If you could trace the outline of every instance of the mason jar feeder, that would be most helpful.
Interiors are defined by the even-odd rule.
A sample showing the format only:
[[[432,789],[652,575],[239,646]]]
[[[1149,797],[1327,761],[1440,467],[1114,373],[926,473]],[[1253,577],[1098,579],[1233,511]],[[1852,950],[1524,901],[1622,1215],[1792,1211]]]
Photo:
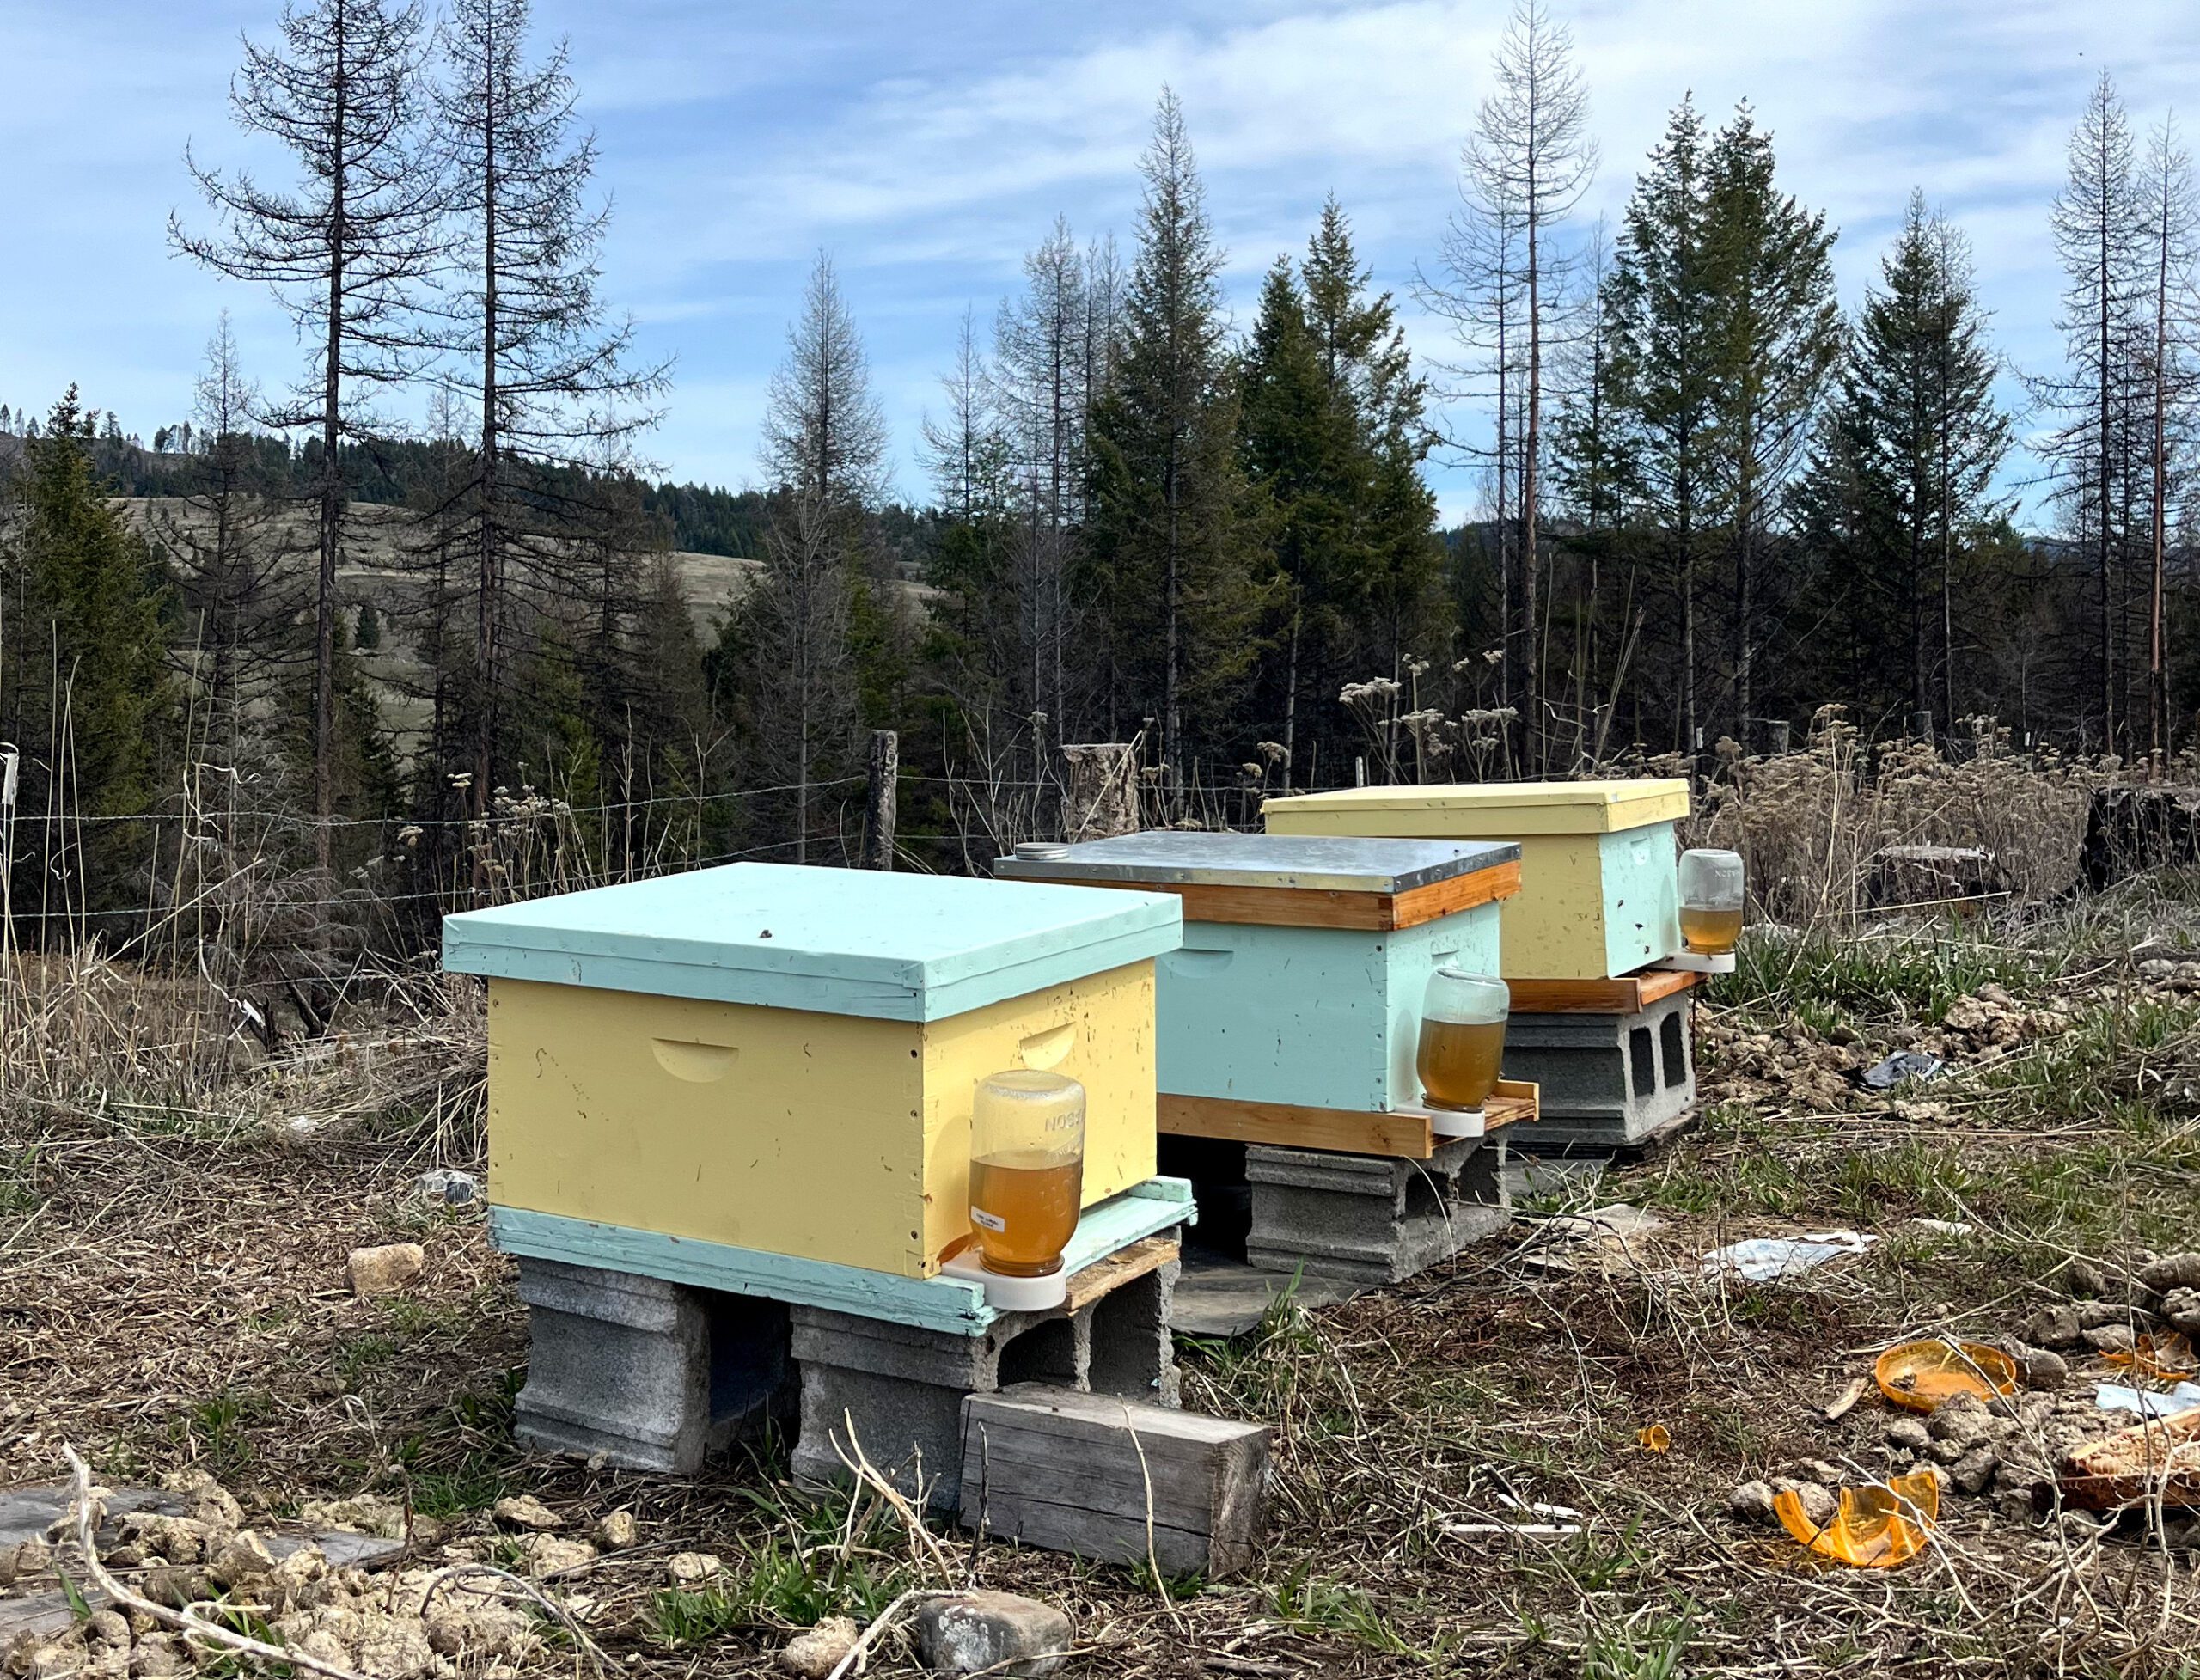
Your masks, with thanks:
[[[1435,1111],[1434,1129],[1440,1136],[1476,1135],[1482,1130],[1484,1107],[1499,1084],[1510,993],[1502,979],[1445,964],[1430,974],[1425,993],[1417,1042],[1416,1069],[1425,1102]]]
[[[1726,958],[1729,968],[1745,919],[1745,876],[1742,858],[1729,850],[1693,849],[1683,853],[1678,869],[1678,919],[1685,954],[1700,958]]]

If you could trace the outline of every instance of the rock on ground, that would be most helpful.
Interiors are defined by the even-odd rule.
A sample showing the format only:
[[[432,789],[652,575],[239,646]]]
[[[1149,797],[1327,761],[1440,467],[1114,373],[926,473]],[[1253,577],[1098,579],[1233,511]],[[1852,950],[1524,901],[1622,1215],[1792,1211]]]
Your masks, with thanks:
[[[2014,1353],[2026,1387],[2034,1390],[2053,1390],[2061,1389],[2067,1382],[2069,1375],[2068,1360],[2059,1353],[2042,1347],[2021,1346]]]
[[[667,1560],[667,1573],[676,1585],[693,1585],[715,1577],[723,1568],[722,1560],[714,1555],[698,1552],[683,1552],[674,1555]]]
[[[2026,1344],[2041,1348],[2059,1349],[2078,1346],[2083,1327],[2077,1307],[2068,1304],[2057,1303],[2042,1307],[2018,1324],[2017,1334]]]
[[[314,1526],[366,1534],[386,1539],[400,1539],[405,1535],[405,1512],[400,1504],[376,1494],[363,1494],[349,1499],[309,1502],[301,1507],[300,1519]]]
[[[379,1680],[417,1680],[435,1671],[436,1661],[425,1624],[418,1620],[370,1612],[361,1616],[362,1630],[358,1645],[358,1667]]]
[[[2183,1251],[2165,1255],[2142,1268],[2139,1274],[2139,1280],[2147,1289],[2166,1295],[2172,1291],[2200,1289],[2200,1251]]]
[[[1885,1428],[1885,1439],[1888,1445],[1914,1452],[1923,1451],[1928,1446],[1931,1438],[1924,1422],[1921,1419],[1908,1415],[1898,1415],[1890,1419]]]
[[[2127,1323],[2109,1323],[2089,1329],[2083,1332],[2084,1341],[2098,1352],[2130,1353],[2136,1347],[2136,1333]]]
[[[269,1574],[276,1567],[274,1558],[263,1541],[251,1530],[237,1531],[208,1561],[208,1575],[217,1585],[227,1590],[247,1580]]]
[[[860,1633],[855,1620],[844,1616],[827,1617],[808,1630],[794,1637],[776,1656],[778,1667],[801,1680],[826,1680],[853,1646]]]
[[[150,1634],[140,1639],[131,1654],[130,1674],[149,1680],[162,1680],[192,1673],[194,1665],[180,1635],[171,1634]]]
[[[938,1673],[1032,1677],[1050,1674],[1065,1661],[1074,1635],[1070,1617],[1063,1611],[1036,1600],[1005,1592],[982,1591],[924,1601],[916,1610],[914,1629],[918,1653],[926,1667]]]
[[[492,1507],[492,1516],[498,1523],[508,1527],[544,1531],[554,1530],[564,1526],[564,1519],[534,1495],[524,1494],[497,1500]]]
[[[1818,1482],[1781,1478],[1772,1483],[1775,1493],[1794,1492],[1800,1504],[1805,1518],[1815,1527],[1824,1527],[1834,1520],[1839,1511],[1839,1498],[1831,1489]]]
[[[2200,1287],[2173,1288],[2166,1293],[2162,1304],[2160,1315],[2166,1323],[2191,1336],[2200,1340]]]
[[[587,1542],[559,1537],[549,1534],[536,1534],[527,1540],[525,1549],[529,1573],[539,1579],[577,1568],[594,1561],[597,1555],[595,1547]]]
[[[607,1551],[624,1549],[638,1543],[639,1536],[637,1519],[629,1509],[620,1508],[606,1514],[595,1525],[593,1534],[595,1543],[600,1549]]]
[[[1769,1483],[1760,1480],[1744,1481],[1735,1488],[1728,1496],[1726,1506],[1729,1514],[1747,1520],[1769,1522],[1775,1519],[1774,1490]]]
[[[360,1298],[394,1292],[418,1275],[425,1266],[425,1249],[414,1242],[354,1249],[347,1257],[346,1277],[355,1296]]]

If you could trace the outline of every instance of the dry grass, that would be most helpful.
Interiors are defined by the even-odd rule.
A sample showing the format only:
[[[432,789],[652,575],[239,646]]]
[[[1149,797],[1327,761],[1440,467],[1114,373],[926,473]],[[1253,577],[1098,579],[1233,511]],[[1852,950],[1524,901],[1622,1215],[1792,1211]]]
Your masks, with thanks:
[[[2050,750],[2016,753],[2007,730],[1981,730],[1965,754],[1951,759],[1924,741],[1872,745],[1835,706],[1821,709],[1800,751],[1745,759],[1729,741],[1720,742],[1721,767],[1685,833],[1688,844],[1727,847],[1743,853],[1763,915],[1805,928],[1849,922],[1867,908],[1873,854],[1892,845],[1981,847],[1994,854],[2021,901],[2041,902],[2065,894],[2078,879],[2078,858],[2092,790],[2124,774],[2118,762],[2068,760]]]
[[[472,1556],[506,1561],[485,1512],[504,1493],[530,1490],[577,1520],[625,1505],[642,1519],[642,1544],[553,1584],[592,1604],[591,1636],[638,1676],[764,1675],[791,1631],[829,1613],[872,1616],[904,1590],[975,1581],[1037,1593],[1078,1615],[1080,1677],[1487,1674],[1572,1677],[1920,1675],[2185,1677],[2200,1645],[2194,1555],[1993,1499],[1951,1500],[1931,1555],[1887,1575],[1817,1566],[1781,1535],[1726,1514],[1733,1484],[1824,1458],[1862,1478],[1888,1467],[1875,1402],[1829,1424],[1818,1410],[1898,1337],[2004,1331],[2081,1255],[2111,1259],[2200,1242],[2200,990],[2137,973],[2132,954],[2200,950],[2200,909],[2177,883],[2138,883],[2112,895],[1959,924],[1908,923],[1761,944],[1703,1007],[1707,1122],[1697,1134],[1579,1198],[1635,1200],[1669,1221],[1631,1265],[1568,1271],[1544,1264],[1531,1240],[1557,1201],[1529,1207],[1513,1235],[1398,1288],[1317,1312],[1281,1311],[1250,1341],[1184,1348],[1186,1402],[1275,1426],[1274,1531],[1247,1579],[1176,1583],[940,1533],[926,1543],[875,1494],[813,1504],[791,1488],[774,1447],[682,1482],[530,1458],[512,1444],[509,1413],[525,1354],[523,1316],[477,1211],[431,1209],[408,1193],[422,1166],[479,1162],[480,1002],[467,982],[382,989],[347,1037],[270,1060],[213,993],[100,962],[18,966],[0,985],[0,1481],[57,1474],[59,1440],[76,1441],[107,1477],[200,1465],[267,1512],[368,1490],[404,1499]],[[1871,1256],[1777,1286],[1682,1287],[1665,1270],[1733,1237],[1838,1225],[1881,1235]],[[1868,836],[1830,786],[1842,761],[1829,742],[1821,773],[1745,786],[1752,843],[1858,856]],[[1965,765],[1879,794],[1870,835],[1978,833],[1985,795]],[[428,1272],[406,1295],[359,1304],[342,1286],[349,1247],[405,1238],[425,1245]],[[1929,1089],[1867,1096],[1854,1069],[1898,1045],[1935,1049],[1961,1071]],[[1508,1498],[1577,1507],[1583,1532],[1548,1537],[1452,1532],[1508,1518]],[[725,1557],[726,1577],[704,1591],[669,1591],[663,1560],[686,1549]],[[2006,987],[2015,1028],[1958,1006]],[[1641,1451],[1636,1430],[1655,1421],[1672,1433],[1670,1454]],[[889,1638],[871,1672],[908,1672],[908,1653]],[[533,1668],[570,1672],[554,1646]]]

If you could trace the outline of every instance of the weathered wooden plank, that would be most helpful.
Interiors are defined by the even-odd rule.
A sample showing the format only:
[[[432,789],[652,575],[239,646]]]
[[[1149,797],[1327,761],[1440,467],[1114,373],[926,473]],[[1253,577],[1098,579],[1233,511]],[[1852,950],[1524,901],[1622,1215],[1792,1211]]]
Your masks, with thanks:
[[[1166,1134],[1419,1160],[1427,1160],[1447,1139],[1437,1136],[1429,1110],[1405,1109],[1367,1112],[1164,1093],[1158,1100],[1159,1131]],[[1531,1082],[1500,1079],[1484,1109],[1483,1132],[1537,1118],[1539,1088]]]
[[[1539,1086],[1536,1082],[1500,1079],[1484,1106],[1484,1135],[1507,1125],[1535,1121],[1539,1114]]]
[[[1440,917],[1513,897],[1521,890],[1521,865],[1515,860],[1400,894],[1392,901],[1392,913],[1387,930],[1409,928]]]
[[[1068,1280],[1066,1298],[1060,1311],[1064,1317],[1072,1314],[1129,1282],[1178,1260],[1180,1244],[1171,1237],[1147,1237],[1073,1274]]]
[[[1433,1154],[1436,1142],[1426,1112],[1357,1111],[1164,1092],[1158,1099],[1158,1130],[1167,1134],[1426,1160]]]
[[[1631,1014],[1698,984],[1702,977],[1690,970],[1649,969],[1610,979],[1557,979],[1518,978],[1508,980],[1512,1011],[1522,1013],[1572,1013]]]
[[[984,1533],[1102,1561],[1142,1563],[1151,1555],[1164,1573],[1219,1578],[1248,1567],[1260,1529],[1270,1441],[1268,1427],[1036,1384],[1025,1384],[965,1400],[962,1515],[964,1524]]]

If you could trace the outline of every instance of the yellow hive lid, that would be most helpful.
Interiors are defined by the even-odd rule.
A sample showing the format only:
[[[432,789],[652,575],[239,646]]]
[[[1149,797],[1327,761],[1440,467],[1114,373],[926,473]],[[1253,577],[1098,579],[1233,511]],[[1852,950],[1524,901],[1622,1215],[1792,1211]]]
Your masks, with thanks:
[[[1678,777],[1635,779],[1419,785],[1366,787],[1269,798],[1262,809],[1270,834],[1378,834],[1402,838],[1517,838],[1531,835],[1610,833],[1684,818],[1690,809],[1688,782]]]

